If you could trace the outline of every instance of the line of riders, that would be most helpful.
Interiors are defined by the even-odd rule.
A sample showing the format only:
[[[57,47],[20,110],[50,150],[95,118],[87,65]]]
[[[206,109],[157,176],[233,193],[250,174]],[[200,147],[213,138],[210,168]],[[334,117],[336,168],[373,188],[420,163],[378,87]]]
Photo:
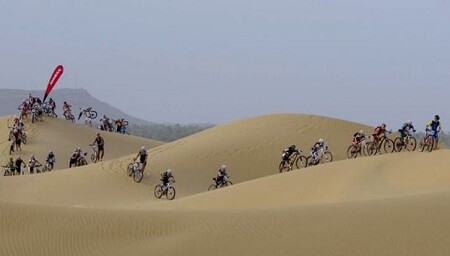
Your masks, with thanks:
[[[56,110],[56,102],[50,97],[48,102],[42,102],[40,98],[34,97],[30,94],[28,98],[24,100],[18,108],[20,111],[20,119],[24,120],[31,116],[32,123],[38,121],[42,121],[42,117],[45,115],[49,117],[57,117]],[[103,118],[100,119],[100,123],[98,127],[101,130],[112,132],[115,132],[123,134],[128,134],[127,129],[129,122],[122,118],[116,119],[112,119],[103,114]],[[96,119],[98,115],[97,111],[93,110],[91,106],[86,108],[79,108],[80,112],[78,116],[78,121],[84,114],[85,118],[85,125],[92,127],[92,120]],[[73,122],[75,122],[75,118],[71,111],[72,106],[65,101],[62,108],[63,110],[63,115],[66,120]]]
[[[147,149],[143,145],[135,158],[133,158],[131,163],[127,167],[126,171],[128,176],[133,177],[134,181],[139,183],[143,178],[143,173],[147,165],[148,153]],[[168,169],[160,174],[161,176],[160,180],[162,184],[159,184],[155,187],[154,194],[156,198],[160,198],[164,195],[166,199],[171,200],[175,197],[175,189],[172,185],[175,181],[172,169]],[[216,177],[213,178],[214,184],[209,186],[208,190],[212,190],[229,186],[233,184],[230,180],[230,176],[226,165],[222,165],[217,173]]]
[[[104,115],[103,115],[98,126],[98,129],[105,131],[111,132],[115,132],[123,134],[128,134],[127,127],[129,122],[122,118],[116,119],[112,119]],[[85,116],[85,120],[84,122],[86,126],[92,127],[92,120],[96,119],[98,115],[97,111],[93,110],[91,106],[86,108],[79,108],[80,112],[78,116],[78,121],[83,116]],[[75,122],[75,118],[71,112],[71,108],[72,106],[65,101],[63,104],[63,115],[67,121]]]
[[[389,139],[388,136],[393,131],[388,131],[385,124],[376,127],[368,141],[363,129],[353,135],[352,142],[347,151],[348,158],[354,158],[358,155],[374,155],[381,152],[382,146],[385,153],[399,152],[403,149],[413,152],[416,148],[416,140],[411,134],[416,132],[411,120],[407,120],[398,131],[400,136],[394,140]],[[282,159],[279,166],[280,172],[293,170],[295,164],[297,169],[326,162],[332,162],[332,155],[325,143],[323,139],[321,139],[313,145],[311,149],[310,156],[306,157],[301,155],[302,151],[296,148],[297,147],[293,144],[282,151]],[[426,151],[430,152],[438,146],[439,133],[443,130],[442,129],[439,115],[435,115],[433,119],[426,125],[424,138],[420,141],[419,148],[420,151]]]

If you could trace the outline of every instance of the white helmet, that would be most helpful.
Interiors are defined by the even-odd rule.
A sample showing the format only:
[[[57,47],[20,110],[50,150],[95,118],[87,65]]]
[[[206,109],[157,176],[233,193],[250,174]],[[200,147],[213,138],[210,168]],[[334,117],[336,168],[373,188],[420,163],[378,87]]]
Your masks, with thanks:
[[[142,145],[141,150],[145,150],[147,149],[143,146]]]
[[[359,131],[360,134],[364,134],[364,131],[362,130]]]
[[[53,151],[51,150],[49,150],[49,154],[53,154]]]
[[[33,155],[31,155],[30,158],[35,158],[35,156]]]
[[[324,141],[321,137],[321,139],[319,139],[319,143],[324,143]]]
[[[221,170],[225,170],[227,167],[227,166],[223,164],[221,167]]]
[[[168,169],[166,172],[169,174],[173,173],[172,172],[172,169]]]
[[[408,119],[407,124],[412,125],[412,121],[410,119],[409,121]]]

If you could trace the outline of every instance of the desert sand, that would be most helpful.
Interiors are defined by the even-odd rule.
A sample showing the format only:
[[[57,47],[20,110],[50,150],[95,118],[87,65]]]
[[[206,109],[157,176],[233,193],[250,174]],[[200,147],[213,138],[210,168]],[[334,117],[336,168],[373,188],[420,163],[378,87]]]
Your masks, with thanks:
[[[64,169],[42,174],[0,178],[0,255],[289,255],[450,255],[450,227],[450,150],[439,150],[431,153],[407,152],[346,160],[345,154],[353,133],[361,129],[368,131],[372,128],[359,124],[330,118],[304,115],[282,114],[250,118],[215,127],[175,142],[164,144],[143,139],[105,133],[105,138],[111,145],[111,155],[103,162],[69,170]],[[49,120],[34,130],[33,141],[23,150],[46,153],[49,147],[63,150],[66,144],[89,143],[96,131],[59,120]],[[279,174],[277,169],[282,149],[293,142],[307,153],[313,142],[324,137],[335,157],[336,162]],[[137,184],[125,174],[125,168],[134,154],[134,146],[143,144],[151,147],[149,164],[142,182]],[[159,173],[168,168],[174,168],[177,194],[175,200],[154,199],[153,188],[159,181]],[[213,191],[206,191],[218,169],[223,162],[229,166],[233,186]],[[68,138],[68,129],[83,138]],[[2,133],[0,139],[2,149],[7,144]],[[50,144],[55,139],[61,143]],[[3,117],[0,125],[6,125]]]

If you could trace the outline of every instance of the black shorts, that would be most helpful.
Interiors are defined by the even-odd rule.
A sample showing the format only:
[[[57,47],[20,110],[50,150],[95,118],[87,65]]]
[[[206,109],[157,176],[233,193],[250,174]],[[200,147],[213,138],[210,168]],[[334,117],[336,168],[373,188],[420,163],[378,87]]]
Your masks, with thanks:
[[[104,151],[104,145],[100,145],[102,146],[98,145],[98,151],[101,152],[99,151]]]

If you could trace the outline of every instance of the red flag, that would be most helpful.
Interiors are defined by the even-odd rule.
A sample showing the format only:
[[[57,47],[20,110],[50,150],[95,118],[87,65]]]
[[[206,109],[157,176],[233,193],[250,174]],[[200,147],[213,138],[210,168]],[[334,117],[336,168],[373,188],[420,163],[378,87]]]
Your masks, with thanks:
[[[56,67],[51,77],[50,78],[44,97],[43,101],[44,103],[47,97],[50,93],[53,88],[56,84],[58,80],[63,73],[64,69],[62,65],[60,65]]]

